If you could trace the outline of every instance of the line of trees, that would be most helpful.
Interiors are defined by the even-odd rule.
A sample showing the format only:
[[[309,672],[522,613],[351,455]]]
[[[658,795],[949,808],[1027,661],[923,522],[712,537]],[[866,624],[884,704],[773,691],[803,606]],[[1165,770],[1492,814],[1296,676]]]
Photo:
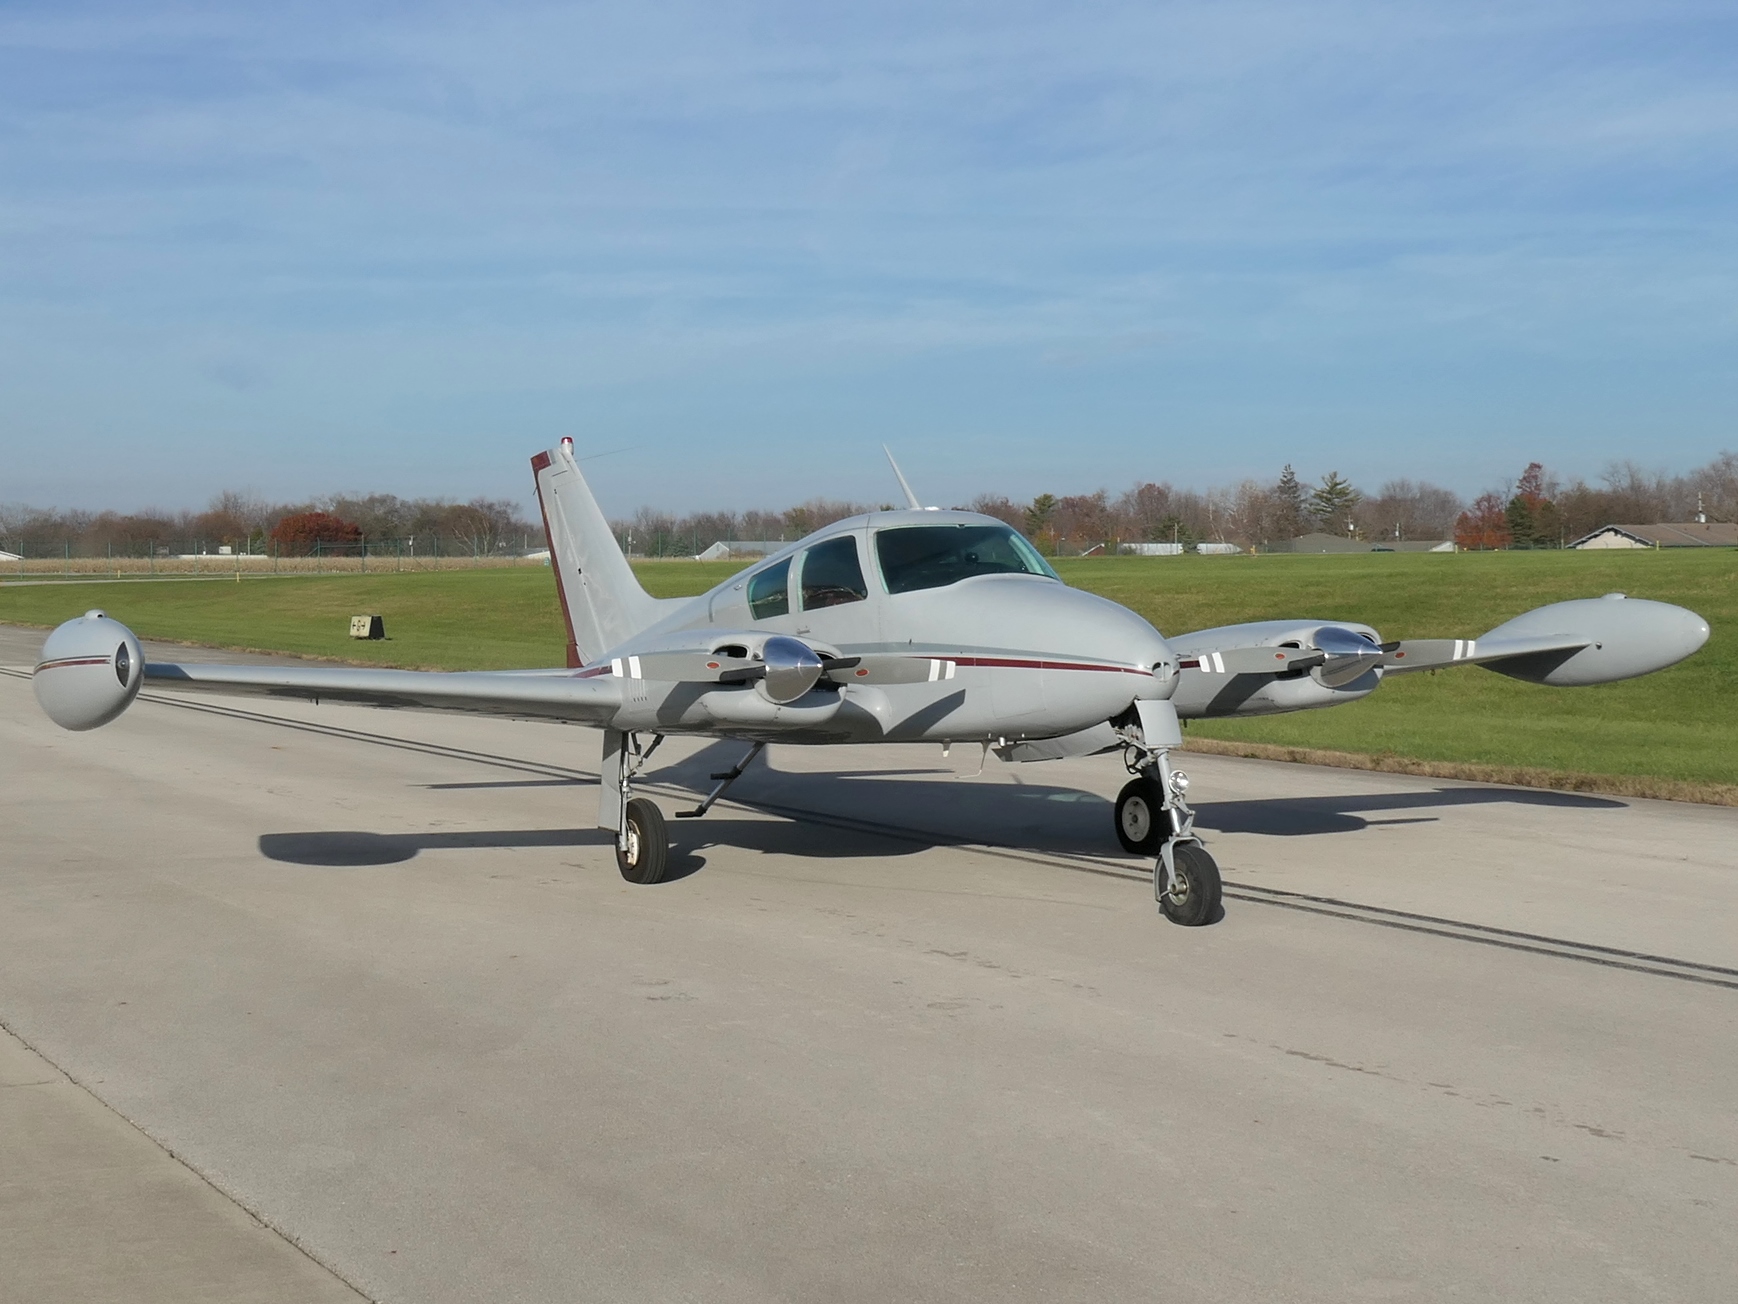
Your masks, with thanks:
[[[1460,547],[1479,549],[1560,547],[1607,524],[1646,525],[1666,521],[1685,522],[1703,514],[1710,521],[1738,522],[1738,453],[1727,451],[1689,475],[1674,477],[1647,472],[1631,461],[1609,467],[1598,487],[1579,479],[1562,483],[1540,463],[1529,463],[1513,487],[1481,494],[1456,520],[1454,538]]]
[[[1333,469],[1307,485],[1289,464],[1272,483],[1254,480],[1203,492],[1159,482],[1139,482],[1120,494],[1041,495],[1023,504],[998,494],[983,494],[962,506],[1009,522],[1049,552],[1065,554],[1135,542],[1225,542],[1269,550],[1311,531],[1378,542],[1450,539],[1467,548],[1558,547],[1604,525],[1689,520],[1700,510],[1711,520],[1738,521],[1738,453],[1728,452],[1682,477],[1648,471],[1631,462],[1611,465],[1596,485],[1579,478],[1563,482],[1537,461],[1528,465],[1513,484],[1485,492],[1468,505],[1451,491],[1428,482],[1396,478],[1368,494]],[[542,529],[509,500],[403,499],[391,494],[335,495],[304,504],[274,505],[248,494],[224,492],[202,512],[89,513],[0,506],[0,547],[34,556],[53,554],[139,556],[175,551],[276,551],[283,555],[360,549],[483,556],[541,547]],[[715,511],[679,516],[647,507],[613,526],[625,551],[647,556],[690,556],[721,540],[793,540],[844,517],[890,505],[816,499],[785,510]]]
[[[58,555],[64,550],[75,556],[146,556],[190,552],[215,552],[226,547],[237,552],[275,552],[288,556],[361,550],[480,556],[514,552],[541,545],[542,527],[526,520],[521,509],[512,501],[477,498],[465,503],[434,499],[403,499],[391,494],[335,495],[302,504],[273,504],[250,494],[228,491],[217,495],[203,512],[149,510],[133,513],[46,510],[22,506],[0,506],[0,547],[29,556]]]
[[[1108,491],[1060,497],[1046,492],[1023,504],[1003,495],[983,494],[961,506],[1005,521],[1051,553],[1075,553],[1132,542],[1230,542],[1260,549],[1277,548],[1305,533],[1319,532],[1377,542],[1453,539],[1471,548],[1558,547],[1608,523],[1642,524],[1692,518],[1699,503],[1711,520],[1738,520],[1738,454],[1726,452],[1698,470],[1676,478],[1625,462],[1609,467],[1596,485],[1579,478],[1563,483],[1537,462],[1529,465],[1512,485],[1487,492],[1468,504],[1452,491],[1425,481],[1394,479],[1368,494],[1334,470],[1307,485],[1288,464],[1274,482],[1249,481],[1205,492],[1154,482],[1139,482],[1114,498]],[[680,516],[647,507],[614,527],[624,548],[638,555],[694,555],[719,540],[794,540],[830,522],[875,508],[875,504],[815,500],[787,511],[709,512]]]

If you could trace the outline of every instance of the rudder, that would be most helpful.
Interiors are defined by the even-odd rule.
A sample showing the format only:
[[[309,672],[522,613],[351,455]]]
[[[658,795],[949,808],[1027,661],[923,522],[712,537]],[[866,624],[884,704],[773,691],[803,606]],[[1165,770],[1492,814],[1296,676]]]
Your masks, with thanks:
[[[610,527],[578,469],[570,439],[564,438],[556,450],[541,452],[531,459],[550,555],[568,635],[567,666],[578,667],[593,662],[605,652],[653,624],[658,617],[659,603],[640,586]]]

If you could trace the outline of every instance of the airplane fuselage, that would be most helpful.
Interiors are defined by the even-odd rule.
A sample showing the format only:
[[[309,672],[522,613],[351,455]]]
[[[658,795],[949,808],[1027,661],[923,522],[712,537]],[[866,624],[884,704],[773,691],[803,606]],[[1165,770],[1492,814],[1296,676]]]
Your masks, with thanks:
[[[850,518],[816,532],[687,601],[599,662],[624,669],[622,728],[658,732],[702,732],[787,741],[1013,741],[1074,733],[1118,716],[1137,699],[1167,699],[1178,684],[1177,656],[1153,625],[1120,604],[1063,585],[1031,546],[994,518],[953,511],[893,511]],[[667,648],[693,648],[698,633],[717,648],[752,651],[751,640],[785,634],[840,658],[884,653],[932,662],[935,678],[914,683],[819,685],[796,701],[778,705],[752,689],[636,678],[631,659]]]

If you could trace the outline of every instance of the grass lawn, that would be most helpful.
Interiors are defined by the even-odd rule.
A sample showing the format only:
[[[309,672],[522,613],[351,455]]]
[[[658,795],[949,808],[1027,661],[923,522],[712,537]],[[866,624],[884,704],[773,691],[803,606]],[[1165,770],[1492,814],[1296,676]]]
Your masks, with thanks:
[[[1066,581],[1129,605],[1168,633],[1276,616],[1352,619],[1371,623],[1386,637],[1476,636],[1534,605],[1615,591],[1684,604],[1710,619],[1714,637],[1697,657],[1655,676],[1596,688],[1549,690],[1476,669],[1395,678],[1369,699],[1347,707],[1257,720],[1196,723],[1191,736],[1458,762],[1720,784],[1738,784],[1738,550],[1065,559],[1058,567]],[[0,622],[49,626],[91,607],[101,607],[143,636],[231,647],[278,650],[390,665],[487,669],[559,664],[564,638],[548,570],[531,569],[174,582],[91,582],[72,585],[0,586]],[[727,563],[657,562],[637,568],[646,586],[661,597],[700,592],[731,572]],[[383,643],[352,642],[346,633],[350,614],[381,612],[391,639]]]

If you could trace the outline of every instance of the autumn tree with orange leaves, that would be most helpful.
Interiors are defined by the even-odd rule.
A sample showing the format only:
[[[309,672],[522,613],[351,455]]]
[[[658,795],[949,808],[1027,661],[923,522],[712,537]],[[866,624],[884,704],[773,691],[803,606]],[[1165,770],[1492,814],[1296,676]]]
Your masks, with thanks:
[[[1506,507],[1501,495],[1494,492],[1488,492],[1478,497],[1468,511],[1461,513],[1455,522],[1454,539],[1457,548],[1465,550],[1495,550],[1509,547],[1513,538],[1508,522]]]
[[[284,516],[270,531],[270,538],[282,555],[307,555],[315,551],[316,546],[353,545],[361,541],[362,533],[357,525],[324,511],[315,510]]]

